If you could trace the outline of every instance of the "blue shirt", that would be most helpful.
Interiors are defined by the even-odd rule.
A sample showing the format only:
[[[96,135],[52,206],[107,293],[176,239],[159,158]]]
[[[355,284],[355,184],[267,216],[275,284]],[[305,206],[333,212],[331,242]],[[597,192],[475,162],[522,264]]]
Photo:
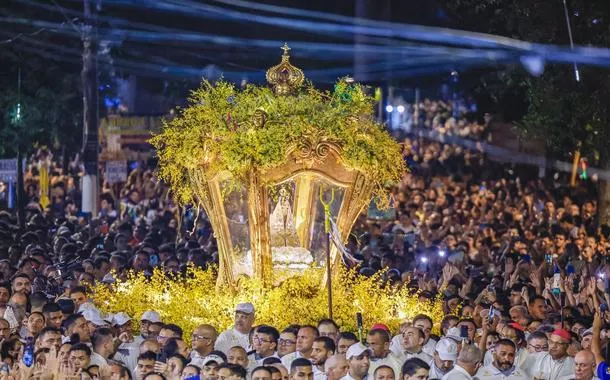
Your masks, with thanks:
[[[602,361],[598,366],[596,371],[597,377],[601,380],[610,380],[610,369],[605,361]]]

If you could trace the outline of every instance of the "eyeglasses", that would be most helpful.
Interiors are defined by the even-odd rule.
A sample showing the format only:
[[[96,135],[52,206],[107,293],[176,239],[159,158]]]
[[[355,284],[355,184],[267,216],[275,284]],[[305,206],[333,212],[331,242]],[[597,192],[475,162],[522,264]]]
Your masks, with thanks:
[[[528,346],[537,352],[546,351],[548,350],[548,346],[536,346],[529,344]]]
[[[255,341],[259,343],[274,343],[271,340],[263,339],[259,337],[255,337],[254,336],[253,341]]]
[[[195,334],[192,334],[191,336],[192,340],[211,340],[212,338],[199,335]]]
[[[278,341],[279,345],[292,345],[296,344],[296,341],[292,340],[283,339],[279,339]]]

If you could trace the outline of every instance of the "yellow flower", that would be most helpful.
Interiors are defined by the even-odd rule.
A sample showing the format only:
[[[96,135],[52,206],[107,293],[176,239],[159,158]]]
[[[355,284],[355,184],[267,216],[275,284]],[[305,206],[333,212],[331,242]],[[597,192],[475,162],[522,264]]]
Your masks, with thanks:
[[[147,280],[143,274],[130,273],[125,280],[119,280],[111,286],[100,284],[94,288],[93,301],[104,312],[126,312],[137,322],[145,310],[157,310],[165,323],[175,323],[184,329],[186,339],[198,324],[209,323],[221,331],[232,325],[234,306],[240,302],[252,302],[256,309],[256,324],[270,324],[281,330],[290,324],[316,324],[320,319],[328,317],[327,290],[320,287],[324,269],[320,268],[311,269],[299,276],[291,277],[270,289],[265,289],[258,280],[245,277],[240,279],[236,289],[216,287],[216,275],[213,269],[207,270],[189,268],[184,279],[170,279],[159,269]],[[420,302],[417,294],[413,294],[406,288],[383,287],[382,273],[371,277],[361,276],[352,271],[342,270],[333,281],[333,317],[344,331],[357,331],[356,312],[362,312],[365,330],[376,323],[384,323],[397,334],[400,323],[422,313],[429,315],[435,322],[437,332],[443,315],[442,303],[440,299],[430,302]]]

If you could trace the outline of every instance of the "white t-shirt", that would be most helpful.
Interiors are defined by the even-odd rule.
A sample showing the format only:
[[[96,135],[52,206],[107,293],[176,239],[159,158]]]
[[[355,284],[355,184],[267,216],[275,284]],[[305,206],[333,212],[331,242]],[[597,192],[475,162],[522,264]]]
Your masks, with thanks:
[[[243,348],[248,352],[249,344],[249,334],[245,334],[240,332],[233,328],[224,331],[219,335],[215,343],[215,349],[220,351],[228,355],[229,351],[232,347],[239,346]]]
[[[479,380],[527,380],[529,377],[521,370],[514,367],[508,374],[503,373],[493,365],[489,365],[482,367],[477,371],[476,376]]]
[[[521,369],[531,378],[543,378],[547,380],[569,380],[573,378],[575,369],[573,358],[567,356],[559,360],[554,360],[548,352],[538,352],[536,353],[530,353],[521,366]]]
[[[443,379],[441,380],[473,380],[473,378],[466,370],[461,367],[457,365],[455,365],[453,369],[441,378]]]

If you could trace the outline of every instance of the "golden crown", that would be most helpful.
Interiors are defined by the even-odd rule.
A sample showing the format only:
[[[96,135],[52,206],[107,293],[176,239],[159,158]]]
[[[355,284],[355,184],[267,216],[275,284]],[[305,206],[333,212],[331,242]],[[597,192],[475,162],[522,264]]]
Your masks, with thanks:
[[[266,72],[266,80],[272,85],[276,95],[289,95],[303,83],[305,77],[302,70],[292,65],[289,61],[290,57],[288,53],[290,49],[286,42],[282,48],[284,52],[282,56],[282,62],[272,67]]]

